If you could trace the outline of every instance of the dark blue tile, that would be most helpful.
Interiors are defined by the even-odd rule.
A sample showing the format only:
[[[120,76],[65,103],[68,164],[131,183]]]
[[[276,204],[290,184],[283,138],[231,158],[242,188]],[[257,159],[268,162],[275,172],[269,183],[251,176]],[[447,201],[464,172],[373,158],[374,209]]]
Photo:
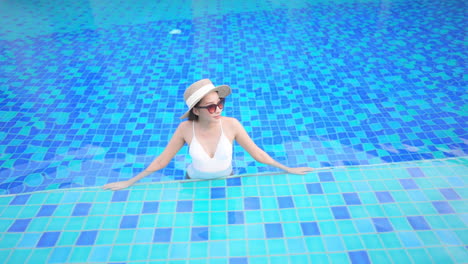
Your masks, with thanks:
[[[57,207],[57,205],[42,205],[41,208],[37,214],[36,217],[43,217],[52,216],[55,211]]]
[[[209,237],[209,228],[207,227],[194,227],[192,228],[191,237],[191,241],[207,241]]]
[[[244,210],[256,210],[260,209],[260,199],[257,197],[247,197],[245,198],[244,199]]]
[[[14,223],[12,224],[8,230],[8,232],[24,232],[27,228],[31,221],[31,219],[16,219]]]
[[[211,197],[212,199],[216,199],[225,198],[226,197],[225,188],[223,187],[214,187],[212,188],[211,189]]]
[[[439,189],[439,190],[447,200],[460,200],[461,198],[455,190],[451,188],[442,188],[444,189]]]
[[[241,178],[239,177],[235,177],[237,178],[229,178],[225,181],[227,181],[227,186],[240,186],[242,185]]]
[[[158,243],[168,243],[171,241],[172,233],[172,228],[156,228],[154,233],[153,242]]]
[[[191,201],[185,200],[183,201],[178,201],[177,204],[176,212],[192,212],[193,202]]]
[[[375,228],[377,231],[378,232],[388,232],[393,231],[393,228],[391,224],[387,218],[372,218],[373,223]]]
[[[277,197],[278,204],[280,209],[287,208],[294,208],[294,204],[293,200],[291,196],[285,196],[283,197]]]
[[[87,216],[92,205],[91,203],[79,203],[77,204],[76,204],[72,213],[72,216]]]
[[[440,215],[441,214],[450,214],[455,213],[453,209],[448,202],[442,201],[435,201],[437,202],[432,202],[433,205]]]
[[[156,213],[158,212],[159,204],[158,202],[144,202],[142,212],[142,214],[149,214]]]
[[[419,168],[407,168],[407,170],[413,178],[414,177],[426,177],[423,171]]]
[[[96,237],[97,237],[98,231],[94,230],[95,231],[82,231],[80,234],[76,243],[76,245],[81,246],[90,245],[94,245]]]
[[[306,187],[307,189],[309,194],[323,194],[323,190],[320,183],[314,183],[310,184],[307,184]]]
[[[10,203],[9,205],[22,205],[26,204],[29,199],[31,195],[27,194],[28,195],[19,195],[14,198]]]
[[[431,229],[429,225],[423,216],[410,216],[408,217],[407,218],[409,223],[410,223],[414,230],[429,230]]]
[[[62,232],[46,232],[42,234],[42,235],[36,246],[36,247],[40,248],[41,247],[54,247],[61,233]]]
[[[112,200],[110,201],[115,202],[123,202],[127,201],[129,192],[128,190],[118,190],[120,191],[116,191],[113,193]]]
[[[332,173],[330,172],[319,172],[318,175],[321,182],[328,182],[335,181],[335,180]]]
[[[304,236],[311,236],[320,235],[320,231],[317,223],[315,222],[304,222],[302,223],[301,224],[301,228]]]
[[[232,212],[228,212],[228,224],[244,224],[244,213],[241,211],[230,211]]]
[[[120,224],[120,228],[125,229],[132,228],[136,228],[138,224],[139,216],[137,215],[126,215],[128,216],[123,216],[123,217]]]
[[[366,251],[349,251],[348,254],[352,264],[371,264],[371,262],[368,255]]]
[[[375,192],[376,196],[380,203],[390,203],[395,202],[391,194],[387,191],[381,191],[379,192]]]
[[[347,209],[347,207],[343,206],[336,206],[331,208],[335,219],[350,219],[350,217],[349,213]]]
[[[404,189],[417,189],[420,187],[413,181],[415,180],[409,179],[401,179],[399,180],[401,185],[402,185]]]
[[[360,199],[357,193],[343,193],[343,197],[347,205],[360,205],[361,203]]]
[[[249,262],[248,263],[248,258],[244,257],[231,257],[229,260],[229,264],[248,264]]]
[[[266,239],[267,238],[279,238],[283,237],[283,232],[282,225],[279,223],[270,223],[268,224],[264,224],[265,228]]]

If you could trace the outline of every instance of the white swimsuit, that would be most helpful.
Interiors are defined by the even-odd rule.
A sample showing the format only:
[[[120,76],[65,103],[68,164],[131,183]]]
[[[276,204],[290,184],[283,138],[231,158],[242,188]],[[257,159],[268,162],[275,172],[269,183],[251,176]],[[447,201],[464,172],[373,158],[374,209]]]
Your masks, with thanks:
[[[232,144],[228,138],[225,135],[223,130],[221,121],[220,120],[221,133],[215,153],[212,159],[208,154],[207,154],[203,147],[196,138],[194,126],[195,122],[193,122],[193,135],[191,143],[189,147],[189,153],[192,158],[192,164],[189,165],[187,169],[187,173],[190,178],[208,179],[232,175]]]

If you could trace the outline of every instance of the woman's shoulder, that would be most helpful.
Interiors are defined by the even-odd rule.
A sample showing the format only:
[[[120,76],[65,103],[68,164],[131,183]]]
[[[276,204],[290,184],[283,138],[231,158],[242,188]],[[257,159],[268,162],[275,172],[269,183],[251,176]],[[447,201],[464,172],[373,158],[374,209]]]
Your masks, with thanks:
[[[193,121],[187,120],[182,122],[179,125],[178,129],[182,130],[183,131],[187,130],[188,129],[192,129],[193,123],[192,125]]]
[[[231,117],[223,117],[222,121],[223,123],[223,127],[227,127],[228,129],[233,131],[237,131],[243,127],[239,120],[235,118]]]

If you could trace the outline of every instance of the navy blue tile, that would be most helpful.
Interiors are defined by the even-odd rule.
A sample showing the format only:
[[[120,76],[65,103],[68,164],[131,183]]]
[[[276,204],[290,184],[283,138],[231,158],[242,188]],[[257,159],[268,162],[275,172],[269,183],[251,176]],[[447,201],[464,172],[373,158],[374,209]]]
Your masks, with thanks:
[[[79,203],[77,204],[76,204],[72,213],[72,216],[87,216],[92,205],[91,203]]]
[[[144,202],[142,212],[142,214],[149,214],[156,213],[158,212],[159,204],[158,202]]]
[[[156,243],[168,243],[171,241],[172,233],[172,228],[156,228],[154,232],[153,242]]]
[[[211,189],[211,197],[212,199],[216,199],[225,198],[226,196],[225,188],[223,187],[214,187],[212,188]]]
[[[16,219],[14,223],[12,224],[8,230],[8,232],[24,232],[27,228],[31,221],[31,219]]]
[[[335,181],[333,174],[330,172],[319,172],[318,175],[321,182],[328,182]]]
[[[425,175],[423,171],[419,168],[407,168],[407,170],[413,178],[414,177],[425,177]]]
[[[336,206],[331,208],[335,219],[350,219],[350,216],[348,210],[346,206]]]
[[[461,198],[455,190],[451,188],[441,188],[443,189],[439,189],[439,190],[442,194],[447,200],[460,200]]]
[[[41,208],[37,214],[36,217],[41,217],[52,216],[55,211],[57,207],[57,205],[42,205]]]
[[[36,246],[36,247],[40,248],[41,247],[54,247],[61,233],[62,232],[46,232],[42,234],[42,235]]]
[[[123,202],[127,201],[129,192],[128,190],[118,190],[120,191],[116,191],[113,193],[112,200],[110,201],[115,202]]]
[[[229,178],[225,181],[227,181],[227,186],[240,186],[242,185],[241,178],[239,177],[235,177],[237,178]]]
[[[368,255],[366,251],[349,251],[348,254],[352,264],[371,264],[371,262]]]
[[[313,183],[311,184],[307,184],[306,187],[309,194],[323,194],[323,190],[320,183]]]
[[[320,235],[320,231],[317,223],[315,222],[302,222],[301,224],[301,228],[304,236],[311,236]]]
[[[343,193],[343,197],[347,205],[360,205],[361,203],[360,199],[357,193]]]
[[[193,202],[188,200],[183,200],[185,201],[178,201],[177,204],[176,212],[192,212]]]
[[[191,237],[191,241],[207,241],[209,237],[209,228],[207,227],[194,227],[192,228]]]
[[[128,216],[123,216],[123,217],[120,224],[120,228],[125,229],[132,228],[136,228],[138,224],[139,216],[137,215],[126,215]]]
[[[245,197],[244,200],[244,210],[256,210],[260,209],[260,199],[257,197]]]
[[[387,191],[382,191],[378,192],[375,192],[376,196],[380,203],[391,203],[395,202],[391,194]]]
[[[410,223],[414,230],[429,230],[431,229],[429,225],[423,216],[408,216],[407,218],[409,223]]]
[[[31,195],[27,194],[28,195],[19,195],[14,198],[9,204],[10,205],[22,205],[26,204],[29,199]]]
[[[285,196],[283,197],[277,197],[278,204],[280,209],[287,208],[294,208],[294,204],[293,200],[291,196]]]
[[[404,189],[417,189],[419,188],[417,184],[413,181],[415,180],[409,179],[401,179],[399,180],[401,185],[402,185]]]
[[[244,213],[241,211],[232,211],[228,212],[228,224],[244,224]]]
[[[90,245],[94,245],[96,237],[97,237],[98,231],[94,230],[92,231],[82,231],[80,234],[76,243],[76,245],[81,246]]]
[[[248,263],[248,258],[244,257],[231,257],[229,260],[229,264],[248,264],[249,262]]]
[[[393,228],[390,222],[387,218],[372,218],[373,223],[375,228],[378,232],[388,232],[393,231]]]
[[[267,238],[279,238],[283,237],[283,232],[282,225],[279,223],[266,223],[268,224],[264,224],[265,228],[266,239]]]
[[[453,209],[448,202],[442,201],[435,201],[437,202],[432,202],[433,205],[440,215],[441,214],[450,214],[455,213]]]

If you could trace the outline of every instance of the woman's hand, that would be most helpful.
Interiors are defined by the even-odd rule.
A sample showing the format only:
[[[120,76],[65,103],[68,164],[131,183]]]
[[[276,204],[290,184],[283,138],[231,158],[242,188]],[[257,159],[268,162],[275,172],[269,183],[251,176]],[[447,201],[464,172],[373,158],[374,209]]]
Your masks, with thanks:
[[[119,181],[121,182],[116,182],[107,184],[102,187],[103,189],[115,191],[119,190],[124,189],[132,185],[133,184],[129,181]]]
[[[315,169],[308,167],[298,167],[296,168],[288,168],[286,171],[291,174],[295,174],[302,175],[309,173],[307,172],[311,172]]]

